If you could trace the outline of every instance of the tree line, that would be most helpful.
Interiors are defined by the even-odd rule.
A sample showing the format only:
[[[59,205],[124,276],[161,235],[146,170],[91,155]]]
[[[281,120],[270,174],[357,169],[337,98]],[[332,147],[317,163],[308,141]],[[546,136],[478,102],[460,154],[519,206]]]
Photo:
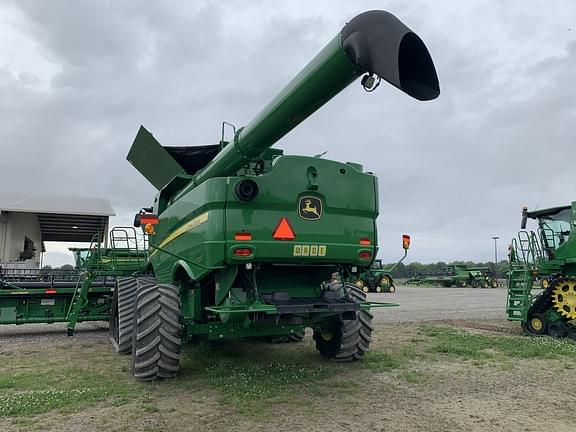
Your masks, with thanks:
[[[452,265],[465,265],[471,267],[488,267],[493,274],[495,269],[499,277],[502,277],[508,270],[509,265],[508,261],[502,260],[495,267],[494,262],[453,261],[448,263],[442,261],[434,263],[430,263],[426,264],[418,262],[412,262],[408,264],[401,263],[396,267],[392,273],[392,278],[409,278],[421,275],[427,275],[440,274],[443,268]],[[387,268],[391,267],[394,264],[389,264],[384,266]]]

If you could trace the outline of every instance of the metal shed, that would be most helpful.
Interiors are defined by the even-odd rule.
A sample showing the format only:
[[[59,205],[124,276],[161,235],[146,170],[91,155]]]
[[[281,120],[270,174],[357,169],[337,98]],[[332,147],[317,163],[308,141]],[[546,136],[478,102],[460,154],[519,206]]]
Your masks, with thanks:
[[[108,200],[99,198],[60,196],[50,196],[38,193],[12,193],[0,192],[0,263],[19,263],[27,262],[26,267],[34,267],[40,264],[40,254],[44,249],[43,243],[52,241],[65,242],[90,242],[95,236],[99,234],[99,242],[103,240],[109,225],[109,217],[116,215]]]

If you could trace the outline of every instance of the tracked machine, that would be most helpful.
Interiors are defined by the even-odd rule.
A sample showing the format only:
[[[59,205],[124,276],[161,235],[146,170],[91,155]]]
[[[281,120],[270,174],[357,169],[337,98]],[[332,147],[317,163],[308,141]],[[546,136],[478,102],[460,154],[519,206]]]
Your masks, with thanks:
[[[343,163],[316,157],[290,156],[270,147],[360,76],[363,89],[373,91],[383,79],[419,101],[435,99],[440,91],[434,64],[422,40],[395,17],[385,11],[370,11],[354,17],[328,44],[247,126],[236,129],[230,142],[224,140],[224,122],[221,141],[215,145],[196,147],[164,147],[142,126],[138,132],[127,158],[158,190],[151,207],[142,209],[134,220],[149,236],[149,263],[147,276],[120,278],[117,283],[112,334],[120,353],[131,353],[134,377],[141,380],[175,377],[179,368],[181,344],[198,338],[279,337],[301,334],[305,328],[312,328],[316,347],[323,357],[337,361],[359,360],[369,348],[373,328],[370,308],[391,305],[366,301],[365,293],[347,281],[371,266],[377,251],[376,218],[378,214],[377,178],[357,163]]]
[[[553,208],[530,211],[523,207],[521,229],[517,237],[513,239],[509,249],[510,267],[508,282],[508,294],[507,313],[509,321],[519,321],[527,335],[549,335],[555,337],[568,337],[576,340],[576,201],[571,204]],[[529,219],[536,221],[538,228],[534,231],[525,230]]]

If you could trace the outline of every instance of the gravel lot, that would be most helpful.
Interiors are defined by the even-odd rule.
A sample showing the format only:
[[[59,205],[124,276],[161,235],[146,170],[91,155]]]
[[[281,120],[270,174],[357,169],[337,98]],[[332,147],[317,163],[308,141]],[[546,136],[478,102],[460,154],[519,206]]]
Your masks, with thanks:
[[[0,431],[4,432],[37,431],[79,432],[132,431],[277,432],[305,430],[309,432],[422,431],[438,432],[455,431],[575,431],[576,412],[567,408],[576,404],[576,396],[568,391],[558,400],[559,391],[576,387],[574,371],[576,350],[570,343],[546,338],[528,338],[521,335],[520,326],[503,320],[506,294],[504,289],[443,288],[402,287],[394,294],[369,294],[369,300],[400,303],[400,307],[377,310],[371,351],[362,362],[346,365],[324,361],[317,355],[310,332],[302,343],[269,345],[256,340],[229,341],[209,347],[187,345],[183,354],[181,374],[177,379],[148,385],[136,383],[131,377],[129,356],[118,356],[108,342],[107,323],[84,323],[79,325],[74,338],[67,338],[65,324],[45,325],[0,326]],[[35,411],[1,415],[27,406],[37,407]],[[228,396],[238,388],[242,390],[237,400]],[[242,369],[234,368],[235,362],[242,362]]]
[[[391,302],[399,304],[399,307],[380,309],[375,309],[374,316],[377,322],[397,322],[420,321],[451,319],[505,319],[506,293],[506,288],[492,288],[482,289],[464,288],[414,287],[398,286],[395,294],[384,293],[380,294],[374,293],[369,293],[368,300],[378,302]]]
[[[368,300],[376,302],[385,302],[398,303],[398,307],[379,309],[374,309],[374,318],[377,323],[421,321],[453,319],[505,319],[506,288],[489,289],[455,288],[421,287],[411,287],[399,286],[395,294],[383,293],[368,293]],[[3,336],[30,335],[36,335],[40,338],[48,338],[66,333],[66,324],[35,324],[20,326],[0,326],[0,341]],[[106,331],[108,327],[107,323],[94,322],[80,323],[77,327],[77,332],[83,332],[88,339],[90,334]]]

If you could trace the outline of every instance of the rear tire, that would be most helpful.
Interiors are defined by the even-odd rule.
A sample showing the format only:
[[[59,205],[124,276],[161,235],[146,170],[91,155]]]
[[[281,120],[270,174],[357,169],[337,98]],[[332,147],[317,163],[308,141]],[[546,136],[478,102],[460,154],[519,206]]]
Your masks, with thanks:
[[[132,368],[134,377],[140,381],[150,381],[158,379],[172,378],[178,374],[181,347],[182,327],[180,320],[181,313],[179,291],[177,287],[169,284],[158,284],[153,280],[147,280],[139,286],[134,311],[134,326],[132,346]]]
[[[119,277],[116,282],[110,322],[110,336],[115,340],[117,352],[121,354],[130,354],[132,345],[133,320],[134,306],[139,283],[143,280],[149,278]]]
[[[361,310],[357,312],[355,320],[349,320],[343,321],[339,319],[326,329],[315,329],[313,337],[316,343],[316,348],[323,357],[333,361],[344,362],[359,360],[369,349],[373,329],[372,320],[373,316],[370,312]],[[366,294],[351,284],[347,284],[347,288],[350,292],[350,296],[357,304],[366,301]]]

